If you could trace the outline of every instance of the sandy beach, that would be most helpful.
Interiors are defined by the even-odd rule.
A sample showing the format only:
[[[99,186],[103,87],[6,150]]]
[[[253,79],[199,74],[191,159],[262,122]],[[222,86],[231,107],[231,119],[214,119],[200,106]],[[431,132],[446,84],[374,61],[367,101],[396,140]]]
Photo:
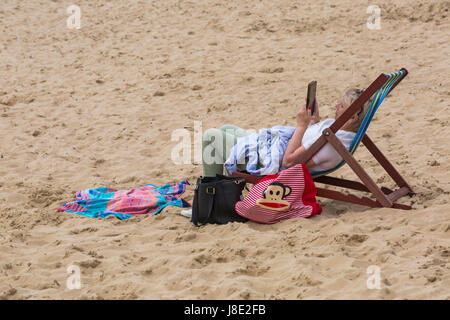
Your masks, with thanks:
[[[450,156],[449,152],[450,88],[449,0],[311,1],[241,1],[53,0],[26,1],[2,0],[0,15],[0,299],[450,299]],[[306,219],[292,219],[268,226],[251,222],[196,227],[173,205],[154,216],[145,215],[122,221],[116,218],[96,219],[56,211],[63,203],[70,202],[78,190],[105,186],[120,189],[179,182],[186,179],[194,183],[203,169],[192,153],[192,164],[175,164],[171,153],[178,142],[170,140],[174,130],[187,129],[193,136],[209,128],[232,124],[248,129],[269,128],[276,125],[295,126],[295,116],[304,99],[308,82],[317,79],[321,118],[334,117],[334,105],[348,86],[367,87],[380,73],[392,73],[405,66],[410,73],[381,105],[367,132],[415,190],[416,196],[400,198],[399,202],[413,206],[413,210],[376,209],[320,198],[323,214]],[[354,155],[376,182],[392,189],[395,184],[362,145]],[[368,6],[374,4],[381,8],[381,29],[368,29]],[[80,29],[69,29],[67,8],[73,4],[81,9]],[[378,266],[382,282],[377,290],[367,287],[369,266]],[[81,270],[81,288],[68,289],[69,267],[75,265]],[[333,175],[358,180],[347,165]],[[182,197],[190,203],[193,198],[193,186]]]

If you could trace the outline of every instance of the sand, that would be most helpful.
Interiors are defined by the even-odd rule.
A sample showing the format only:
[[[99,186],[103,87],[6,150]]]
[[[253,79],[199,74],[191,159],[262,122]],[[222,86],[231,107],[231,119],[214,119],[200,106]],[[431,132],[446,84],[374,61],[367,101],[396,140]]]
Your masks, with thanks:
[[[0,298],[7,299],[450,299],[450,228],[449,101],[450,95],[449,0],[376,1],[381,9],[381,30],[369,30],[366,25],[368,1],[198,1],[85,1],[29,1],[1,0],[0,19]],[[143,216],[124,221],[113,218],[101,220],[56,211],[61,204],[72,200],[76,190],[106,186],[122,189],[152,184],[160,185],[188,179],[193,182],[202,172],[201,163],[175,165],[170,155],[177,142],[170,139],[175,129],[187,129],[193,135],[198,120],[202,131],[228,123],[248,129],[267,128],[276,125],[295,125],[295,115],[303,101],[308,81],[317,79],[321,118],[333,117],[333,106],[347,86],[368,86],[380,73],[391,73],[404,66],[410,73],[382,105],[367,132],[418,194],[398,201],[413,206],[413,210],[375,209],[319,198],[324,210],[318,217],[285,221],[272,226],[252,223],[194,227],[177,207],[168,207],[156,216]],[[377,182],[391,188],[393,183],[362,146],[355,155]],[[81,29],[68,29],[66,8],[73,3],[81,8]],[[81,289],[68,289],[68,267],[75,265],[81,269]],[[369,289],[370,266],[379,267],[380,287]],[[334,175],[357,179],[346,166]],[[192,202],[192,189],[185,192],[185,199]]]

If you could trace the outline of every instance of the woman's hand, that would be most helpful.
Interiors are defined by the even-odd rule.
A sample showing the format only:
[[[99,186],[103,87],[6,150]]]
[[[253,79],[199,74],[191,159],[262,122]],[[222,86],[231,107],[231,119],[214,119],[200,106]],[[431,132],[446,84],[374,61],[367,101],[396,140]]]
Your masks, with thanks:
[[[314,103],[314,114],[312,114],[311,119],[309,123],[309,125],[316,124],[314,123],[320,122],[320,118],[318,105],[317,98]]]
[[[312,120],[311,115],[311,110],[310,108],[306,109],[306,104],[303,106],[302,106],[296,116],[297,126],[298,127],[305,129],[307,128],[311,121]]]

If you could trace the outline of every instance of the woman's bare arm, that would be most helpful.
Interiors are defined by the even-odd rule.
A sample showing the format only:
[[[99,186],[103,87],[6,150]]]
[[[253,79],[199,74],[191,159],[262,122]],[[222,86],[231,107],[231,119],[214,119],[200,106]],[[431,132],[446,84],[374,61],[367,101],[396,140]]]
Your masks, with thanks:
[[[305,132],[311,120],[311,109],[306,110],[306,106],[303,106],[298,113],[296,117],[297,121],[297,126],[294,133],[291,138],[289,142],[288,146],[283,157],[282,163],[283,167],[288,168],[293,166],[299,163],[299,158],[306,150],[304,146],[302,146],[302,139]],[[307,167],[315,165],[314,162],[311,160],[306,163]]]
[[[306,150],[304,146],[301,146],[295,150],[290,156],[286,156],[286,152],[283,158],[283,164],[282,162],[283,167],[288,168],[300,163],[299,159],[300,157]],[[309,168],[316,165],[316,164],[311,158],[305,165]]]

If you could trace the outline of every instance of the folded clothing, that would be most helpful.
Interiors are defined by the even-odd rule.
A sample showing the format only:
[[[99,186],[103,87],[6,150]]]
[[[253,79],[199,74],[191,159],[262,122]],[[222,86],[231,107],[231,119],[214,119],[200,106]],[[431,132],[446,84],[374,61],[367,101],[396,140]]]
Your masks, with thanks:
[[[113,215],[123,220],[130,218],[136,215],[146,214],[157,215],[165,206],[172,205],[182,207],[190,207],[191,205],[180,197],[190,183],[186,180],[179,183],[167,184],[160,187],[150,184],[137,188],[120,190],[104,187],[83,190],[75,193],[75,200],[62,205],[57,212],[64,212],[74,213],[95,218],[99,217],[104,218],[108,216]]]

